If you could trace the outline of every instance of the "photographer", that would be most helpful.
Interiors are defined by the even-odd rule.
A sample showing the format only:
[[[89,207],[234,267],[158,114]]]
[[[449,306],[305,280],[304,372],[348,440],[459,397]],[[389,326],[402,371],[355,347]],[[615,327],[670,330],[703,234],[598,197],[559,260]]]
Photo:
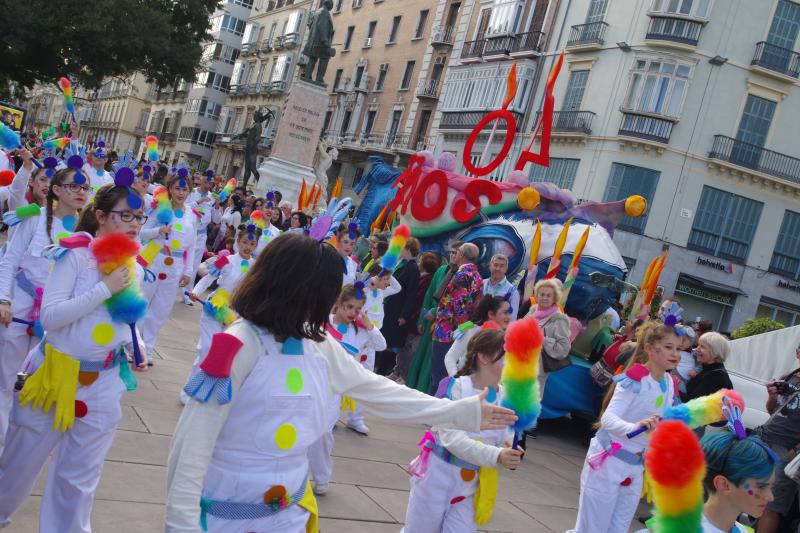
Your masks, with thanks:
[[[781,462],[775,473],[775,480],[773,488],[774,500],[768,504],[765,512],[758,522],[757,533],[774,533],[778,531],[782,517],[788,513],[797,494],[798,486],[795,481],[786,477],[783,470],[800,449],[800,367],[777,381],[771,381],[767,384],[768,398],[766,407],[771,416],[768,421],[755,431],[778,456]],[[800,361],[800,345],[796,349],[796,357]]]

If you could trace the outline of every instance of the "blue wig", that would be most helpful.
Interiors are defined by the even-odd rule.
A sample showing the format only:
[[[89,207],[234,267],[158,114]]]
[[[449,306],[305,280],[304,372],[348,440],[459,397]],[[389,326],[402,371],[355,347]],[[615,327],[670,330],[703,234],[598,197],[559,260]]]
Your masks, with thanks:
[[[777,462],[775,456],[761,439],[755,436],[749,436],[739,441],[734,433],[725,431],[706,434],[701,441],[701,446],[706,458],[707,472],[704,484],[707,491],[714,492],[713,481],[715,476],[722,475],[738,487],[748,479],[754,479],[758,480],[767,479],[772,475]]]

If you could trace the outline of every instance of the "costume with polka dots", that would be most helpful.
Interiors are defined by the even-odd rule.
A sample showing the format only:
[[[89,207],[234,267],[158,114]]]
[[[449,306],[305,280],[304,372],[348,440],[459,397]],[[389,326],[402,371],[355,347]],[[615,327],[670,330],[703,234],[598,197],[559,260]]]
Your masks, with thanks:
[[[482,492],[479,497],[482,512],[491,515],[496,488],[497,462],[502,446],[512,441],[513,435],[509,430],[487,430],[474,433],[436,427],[423,440],[423,454],[429,454],[426,471],[411,476],[410,484],[411,488],[403,532],[409,533],[458,533],[473,532],[477,530],[475,496],[479,486]],[[478,395],[481,391],[474,387],[470,376],[455,377],[446,396],[452,400]],[[499,405],[503,395],[492,390],[486,401]],[[481,520],[489,520],[484,516]]]
[[[13,316],[32,321],[39,320],[43,290],[49,276],[52,260],[44,255],[45,248],[61,236],[70,235],[63,221],[53,215],[49,237],[47,231],[45,208],[39,215],[24,219],[15,226],[16,230],[7,245],[5,254],[0,262],[0,298],[11,301]],[[0,452],[2,452],[4,439],[8,425],[8,418],[12,405],[13,389],[17,374],[24,359],[39,340],[34,334],[33,330],[26,325],[12,322],[8,327],[0,327]],[[65,221],[69,227],[69,231],[74,230],[74,217]]]
[[[8,522],[12,514],[28,497],[43,465],[54,450],[41,502],[40,531],[89,532],[92,503],[105,458],[122,415],[120,401],[123,393],[136,385],[128,366],[124,347],[131,343],[131,328],[126,324],[113,322],[104,302],[111,294],[87,245],[92,239],[88,234],[78,233],[71,239],[84,245],[64,251],[55,262],[44,292],[41,320],[47,332],[45,341],[31,351],[21,368],[29,374],[22,390],[15,400],[5,447],[0,463],[0,526]],[[58,380],[49,387],[71,393],[56,401],[54,408],[45,413],[35,399],[29,403],[25,399],[36,391],[37,374],[46,373],[48,368],[57,369]],[[60,412],[66,413],[71,421],[58,423]],[[137,266],[137,274],[141,281],[143,270]]]
[[[371,287],[369,280],[364,290],[366,301],[364,308],[373,324],[378,329],[383,328],[383,320],[385,315],[384,310],[384,299],[400,292],[402,288],[399,282],[391,275],[389,286],[385,289],[376,289]]]
[[[254,253],[256,256],[263,251],[270,242],[274,239],[281,235],[281,230],[274,225],[270,223],[270,226],[264,228],[258,244]]]
[[[195,224],[196,234],[196,238],[193,255],[189,257],[191,269],[189,276],[193,283],[200,264],[202,261],[203,253],[206,249],[206,244],[208,235],[207,230],[208,226],[212,221],[217,211],[215,205],[215,201],[211,198],[210,193],[204,193],[198,189],[194,189],[190,194],[186,202],[187,208],[196,215]],[[208,198],[208,200],[200,202],[203,198]]]
[[[152,240],[160,246],[160,252],[155,258],[152,264],[147,266],[152,273],[142,285],[142,290],[149,303],[148,314],[139,326],[148,353],[152,353],[160,329],[166,323],[175,301],[181,276],[191,276],[192,268],[189,258],[194,258],[194,248],[197,239],[195,225],[197,218],[192,212],[184,209],[175,209],[170,232],[164,236],[159,231],[162,226],[156,216],[151,215],[140,232],[140,238],[145,245]]]

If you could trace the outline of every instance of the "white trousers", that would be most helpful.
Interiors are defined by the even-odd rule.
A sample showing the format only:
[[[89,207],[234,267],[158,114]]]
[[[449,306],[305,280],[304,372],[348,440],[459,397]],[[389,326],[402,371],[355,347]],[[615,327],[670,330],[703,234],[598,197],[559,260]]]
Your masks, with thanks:
[[[333,468],[333,462],[332,453],[334,446],[333,430],[339,418],[341,407],[341,395],[334,395],[328,406],[328,414],[329,430],[324,434],[308,448],[307,455],[309,462],[309,469],[312,477],[317,485],[327,485],[331,480]]]
[[[643,484],[643,467],[639,465],[631,465],[613,457],[609,457],[598,470],[593,470],[585,462],[581,474],[581,485],[578,514],[575,529],[567,533],[627,533],[639,503]],[[602,448],[594,437],[591,442],[587,457],[600,452]],[[622,483],[629,478],[631,482],[623,487]]]
[[[112,369],[102,373],[96,382],[89,387],[78,387],[77,399],[85,402],[88,408],[86,416],[76,419],[73,427],[64,432],[53,430],[53,410],[49,413],[33,410],[29,406],[21,407],[15,402],[5,447],[0,462],[0,527],[8,526],[12,514],[18,509],[30,494],[37,478],[48,457],[53,453],[40,506],[40,533],[91,533],[90,520],[94,496],[101,474],[104,460],[112,444],[116,428],[122,416],[119,400],[125,388],[118,376],[118,369]]]
[[[190,284],[193,285],[195,280],[196,275],[204,253],[206,250],[207,232],[205,229],[202,233],[198,233],[195,244],[194,253],[193,257],[189,259],[192,261],[191,265],[192,269],[189,274],[190,280]]]
[[[27,334],[27,326],[12,322],[7,328],[0,325],[0,454],[3,450],[5,438],[9,424],[9,418],[13,403],[14,385],[16,381],[16,376],[29,352],[40,341],[36,337],[32,337]],[[33,304],[33,299],[28,295],[15,286],[12,301],[12,310],[15,317],[27,319]]]
[[[347,425],[358,425],[364,422],[364,408],[362,402],[357,402],[355,411],[347,411]],[[370,371],[374,371],[375,361],[375,350],[369,350],[357,357],[361,365],[366,369]]]
[[[474,519],[474,511],[473,496],[478,483],[477,476],[468,482],[461,478],[461,469],[431,454],[427,472],[423,478],[412,476],[410,482],[411,487],[404,527],[400,533],[472,533],[478,529]]]
[[[165,280],[156,279],[152,282],[144,282],[141,287],[144,295],[148,300],[149,304],[147,315],[138,325],[141,336],[145,344],[148,357],[152,360],[153,350],[160,330],[168,319],[176,300],[183,264],[182,260],[175,258],[175,268],[167,272],[168,276]]]

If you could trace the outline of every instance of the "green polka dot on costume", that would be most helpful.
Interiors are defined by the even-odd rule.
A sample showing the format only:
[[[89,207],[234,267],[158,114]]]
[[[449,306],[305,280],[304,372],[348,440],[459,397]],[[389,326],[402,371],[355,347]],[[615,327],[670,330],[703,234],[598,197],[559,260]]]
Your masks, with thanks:
[[[177,250],[180,248],[180,240],[176,239],[173,239],[170,243],[170,248]]]
[[[61,239],[70,237],[70,232],[66,231],[57,233],[55,241],[60,242]]]
[[[373,312],[378,313],[380,310],[379,306],[377,305],[376,304],[373,308]]]
[[[291,368],[288,372],[286,378],[286,384],[287,388],[290,392],[294,394],[298,394],[302,389],[304,385],[302,374],[297,368]]]
[[[179,223],[177,223],[173,225],[173,229],[176,231],[181,232],[183,232],[183,225]]]
[[[287,450],[293,447],[296,441],[297,435],[296,429],[292,424],[284,423],[278,427],[275,433],[274,439],[277,447],[282,450]]]
[[[660,408],[663,404],[664,403],[664,399],[663,395],[660,394],[656,399],[656,408]]]
[[[92,339],[95,343],[104,346],[109,344],[113,341],[114,335],[114,329],[112,325],[107,323],[100,323],[93,328],[91,333]]]

